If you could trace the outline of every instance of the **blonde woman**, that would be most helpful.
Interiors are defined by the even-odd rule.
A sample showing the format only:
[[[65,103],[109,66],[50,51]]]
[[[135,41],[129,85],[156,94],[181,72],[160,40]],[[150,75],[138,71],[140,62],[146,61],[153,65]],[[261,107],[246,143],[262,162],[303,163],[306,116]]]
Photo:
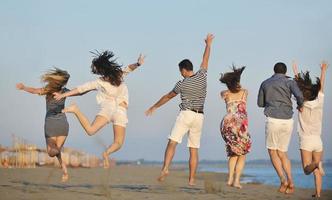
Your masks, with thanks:
[[[36,88],[27,86],[22,83],[16,84],[16,88],[23,91],[33,94],[45,96],[46,102],[46,115],[45,119],[44,130],[47,148],[47,152],[50,157],[57,157],[63,172],[62,179],[63,182],[67,181],[69,177],[67,169],[65,164],[61,158],[61,150],[68,135],[69,127],[66,116],[65,114],[61,112],[65,105],[65,99],[58,101],[53,98],[53,92],[63,93],[69,90],[65,86],[70,76],[67,72],[58,68],[50,70],[42,76],[42,80],[46,85],[40,88]]]

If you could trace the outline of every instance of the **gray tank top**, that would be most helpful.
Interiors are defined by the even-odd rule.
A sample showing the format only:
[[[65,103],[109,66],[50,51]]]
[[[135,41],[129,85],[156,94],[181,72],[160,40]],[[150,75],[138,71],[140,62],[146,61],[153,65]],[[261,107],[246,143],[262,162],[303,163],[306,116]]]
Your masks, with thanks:
[[[46,117],[44,118],[58,118],[65,117],[65,113],[62,113],[62,109],[64,109],[65,105],[65,98],[62,99],[58,101],[56,99],[52,98],[47,98],[46,96]],[[70,91],[66,88],[63,88],[62,91],[63,92],[65,92]]]

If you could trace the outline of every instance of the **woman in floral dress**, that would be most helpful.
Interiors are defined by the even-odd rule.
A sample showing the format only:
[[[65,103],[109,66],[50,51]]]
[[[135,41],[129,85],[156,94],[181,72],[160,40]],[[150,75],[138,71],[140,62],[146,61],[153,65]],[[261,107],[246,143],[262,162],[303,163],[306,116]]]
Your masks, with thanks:
[[[245,163],[246,154],[250,151],[251,145],[251,139],[248,130],[248,121],[246,107],[246,101],[248,93],[247,90],[243,89],[240,84],[240,78],[243,71],[246,68],[244,67],[238,69],[233,66],[233,72],[229,72],[221,75],[220,82],[226,84],[228,89],[221,92],[221,98],[226,102],[227,113],[222,120],[220,128],[221,134],[226,144],[226,150],[228,158],[228,167],[229,173],[227,185],[232,186],[238,188],[242,188],[240,181],[240,177],[242,173]]]

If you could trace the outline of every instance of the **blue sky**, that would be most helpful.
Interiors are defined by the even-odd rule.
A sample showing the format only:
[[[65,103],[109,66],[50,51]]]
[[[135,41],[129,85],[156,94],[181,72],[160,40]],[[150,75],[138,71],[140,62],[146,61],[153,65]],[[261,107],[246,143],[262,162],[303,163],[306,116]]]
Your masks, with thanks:
[[[71,88],[97,77],[90,73],[90,65],[92,57],[90,50],[113,50],[119,62],[125,65],[133,63],[141,52],[147,55],[146,64],[126,78],[130,94],[129,121],[125,144],[121,150],[112,156],[118,159],[137,159],[162,160],[168,135],[175,121],[178,110],[179,96],[163,107],[150,118],[144,117],[144,111],[164,94],[172,89],[177,81],[181,79],[177,65],[183,58],[189,58],[198,70],[204,46],[204,38],[208,32],[214,33],[216,37],[212,48],[208,78],[208,95],[206,101],[205,120],[200,152],[200,159],[222,160],[226,158],[223,141],[219,129],[220,122],[225,113],[225,106],[218,93],[226,87],[218,82],[220,72],[228,71],[232,63],[247,66],[242,78],[242,85],[249,90],[248,110],[250,131],[253,141],[253,148],[247,159],[268,158],[265,145],[263,110],[256,106],[256,99],[259,86],[262,81],[272,75],[274,64],[279,61],[285,62],[289,67],[293,59],[298,61],[301,69],[309,69],[313,75],[319,76],[319,62],[324,59],[332,63],[332,3],[328,1],[262,1],[200,1],[194,0],[174,1],[150,1],[146,0],[136,1],[56,1],[40,0],[27,1],[1,0],[0,5],[0,66],[1,70],[0,77],[1,100],[0,109],[0,145],[10,145],[13,133],[41,146],[45,145],[43,126],[45,111],[45,101],[43,97],[35,96],[15,90],[15,82],[22,82],[32,86],[41,86],[40,75],[53,66],[68,70],[71,76],[67,87]],[[113,136],[112,127],[108,126],[91,138],[85,135],[76,118],[69,114],[70,132],[66,145],[99,155],[107,144],[111,144]],[[332,126],[330,122],[332,107],[328,100],[332,98],[331,89],[331,68],[327,75],[323,130],[325,152],[332,152]],[[69,98],[66,103],[76,102],[91,121],[99,110],[95,100],[95,92],[81,97]],[[295,129],[289,151],[291,159],[300,159],[297,135]],[[177,149],[176,160],[186,160],[188,155],[185,140]],[[324,158],[332,159],[332,155],[327,153]]]

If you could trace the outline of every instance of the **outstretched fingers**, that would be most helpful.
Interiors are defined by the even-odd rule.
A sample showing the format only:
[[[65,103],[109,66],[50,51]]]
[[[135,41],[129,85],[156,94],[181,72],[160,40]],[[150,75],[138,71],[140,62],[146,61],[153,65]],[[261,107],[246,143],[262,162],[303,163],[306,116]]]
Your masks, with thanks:
[[[154,112],[156,110],[152,107],[150,108],[149,109],[145,111],[145,115],[147,116],[151,116]]]
[[[59,92],[53,92],[52,95],[53,93],[53,98],[57,100],[58,101],[62,99],[63,97],[61,93]]]
[[[299,75],[298,74],[298,66],[295,60],[293,60],[292,63],[292,68],[295,76]]]
[[[138,61],[139,65],[143,65],[145,61],[146,55],[143,55],[141,52],[139,56],[137,63]]]
[[[21,90],[23,90],[24,86],[24,84],[22,83],[17,83],[16,85],[16,89]]]

